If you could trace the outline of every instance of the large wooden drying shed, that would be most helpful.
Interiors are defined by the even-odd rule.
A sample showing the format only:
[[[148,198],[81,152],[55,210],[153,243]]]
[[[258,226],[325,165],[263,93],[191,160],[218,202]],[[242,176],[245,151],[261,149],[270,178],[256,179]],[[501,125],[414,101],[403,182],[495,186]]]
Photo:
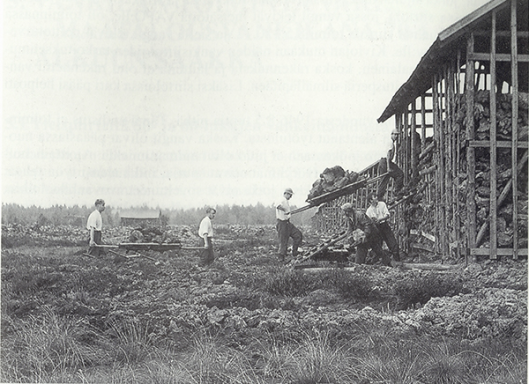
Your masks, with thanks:
[[[493,0],[440,33],[409,78],[397,91],[377,121],[383,122],[394,116],[396,129],[400,130],[398,163],[404,171],[406,184],[426,187],[418,199],[408,201],[396,208],[396,225],[404,248],[411,248],[412,238],[417,233],[428,233],[435,240],[432,250],[448,257],[487,255],[493,259],[498,257],[527,255],[527,155],[529,63],[528,0]]]

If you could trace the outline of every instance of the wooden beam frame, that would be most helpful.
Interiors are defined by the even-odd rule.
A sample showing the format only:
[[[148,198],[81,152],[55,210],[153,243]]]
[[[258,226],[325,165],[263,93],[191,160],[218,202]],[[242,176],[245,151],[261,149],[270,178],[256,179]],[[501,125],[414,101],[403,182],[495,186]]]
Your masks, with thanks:
[[[471,256],[483,256],[490,255],[490,248],[470,248],[469,252]],[[496,259],[498,255],[499,256],[509,256],[514,255],[514,249],[512,248],[497,248],[496,251],[494,259]],[[518,256],[528,256],[528,249],[518,249]]]
[[[494,9],[492,12],[491,29],[490,64],[490,95],[489,99],[490,117],[490,200],[490,209],[489,213],[490,223],[489,239],[490,245],[490,255],[491,259],[495,259],[497,254],[497,168],[497,118],[496,114],[497,110],[496,99],[497,88],[496,79],[496,26],[497,14]]]
[[[460,254],[460,224],[458,219],[459,213],[459,201],[458,197],[459,181],[459,157],[458,155],[460,146],[459,143],[459,131],[460,127],[456,126],[457,102],[457,95],[459,91],[459,78],[460,56],[460,52],[458,51],[455,63],[452,63],[451,80],[450,82],[451,86],[450,98],[451,108],[451,131],[450,135],[452,143],[451,147],[452,157],[452,178],[451,183],[452,217],[452,225],[455,231],[454,235],[456,244],[456,257],[459,258]]]
[[[527,141],[518,142],[516,137],[516,146],[513,146],[513,141],[496,141],[496,148],[509,148],[528,149],[529,145]],[[482,147],[486,148],[490,148],[491,144],[491,140],[470,140],[468,143],[469,147],[476,148]],[[514,117],[514,112],[513,115]]]
[[[466,195],[468,235],[467,242],[469,248],[476,248],[476,241],[477,229],[476,220],[476,203],[474,198],[475,194],[475,148],[469,146],[466,153],[467,161],[467,175],[468,179]],[[465,76],[466,84],[466,136],[468,140],[474,140],[475,136],[474,118],[473,114],[475,101],[474,96],[476,82],[475,75],[475,61],[470,58],[474,50],[474,36],[471,32],[467,40],[467,51],[466,72]]]
[[[518,153],[518,101],[518,60],[517,37],[517,0],[511,0],[511,15],[510,19],[511,23],[510,27],[511,31],[511,77],[512,109],[511,129],[512,139],[512,148],[511,152],[512,160],[512,169],[517,171],[518,167],[517,159]],[[513,255],[514,259],[518,259],[518,210],[517,206],[518,196],[517,192],[518,186],[518,172],[513,172],[512,181],[513,185],[512,189],[513,197]],[[527,145],[527,141],[523,144]]]
[[[444,256],[455,250],[449,244],[458,244],[476,254],[488,254],[492,260],[499,255],[512,254],[515,260],[518,256],[520,222],[523,218],[519,211],[518,185],[522,176],[515,170],[528,165],[520,150],[529,148],[527,140],[519,140],[519,62],[529,63],[529,54],[525,51],[519,54],[518,39],[529,37],[529,31],[519,31],[517,12],[518,0],[493,1],[479,12],[480,24],[486,31],[474,31],[459,24],[444,31],[441,35],[446,36],[446,42],[441,38],[441,45],[452,42],[452,33],[458,32],[459,38],[466,36],[466,51],[449,51],[450,57],[444,56],[439,61],[431,80],[432,88],[418,96],[406,106],[402,105],[395,114],[396,126],[403,134],[400,138],[399,164],[403,170],[407,182],[414,176],[421,158],[416,163],[414,153],[417,144],[414,132],[421,132],[421,157],[426,148],[426,133],[433,137],[435,167],[425,168],[419,175],[422,180],[431,180],[432,190],[425,193],[429,211],[434,217],[434,230],[439,239],[435,246],[435,252]],[[478,234],[476,196],[476,153],[491,156],[484,159],[486,167],[490,167],[490,187],[486,188],[491,200],[486,207],[490,213],[485,225]],[[512,136],[504,138],[500,132],[500,120],[498,104],[503,88],[497,70],[507,68],[501,66],[501,62],[511,63],[511,78],[501,78],[510,83],[507,96],[512,97],[511,112]],[[483,106],[490,111],[490,127],[488,140],[476,140],[475,111],[477,90],[489,92],[489,103]],[[509,202],[513,202],[512,215],[512,227],[508,216],[509,230],[514,230],[512,249],[497,249],[503,244],[498,238],[500,226],[498,222],[501,201]],[[500,185],[498,157],[508,156],[507,151],[511,153],[512,178],[507,186]],[[459,201],[461,181],[459,175],[466,171],[466,199]],[[486,36],[484,52],[476,52],[475,36]],[[465,120],[457,114],[460,110],[460,94],[464,94],[466,111]],[[401,207],[396,209],[400,230],[405,225]],[[481,242],[487,240],[489,235],[490,248],[477,248]],[[510,12],[510,31],[503,24]],[[464,124],[465,132],[456,128],[456,116],[459,124]],[[431,124],[426,124],[427,113],[431,113]],[[527,250],[521,250],[521,254],[527,254]],[[472,14],[472,20],[479,16]]]
[[[488,53],[474,53],[470,55],[470,59],[478,61],[486,61],[490,60],[490,54]],[[511,60],[511,54],[499,54],[497,53],[495,58],[497,62],[510,62]],[[518,62],[529,62],[529,55],[525,54],[522,54],[518,55]]]
[[[418,154],[416,150],[417,146],[416,139],[416,99],[412,103],[412,112],[411,121],[410,134],[411,138],[410,143],[411,148],[410,152],[411,156],[411,174],[413,180],[417,176],[418,172],[417,165],[418,167]]]

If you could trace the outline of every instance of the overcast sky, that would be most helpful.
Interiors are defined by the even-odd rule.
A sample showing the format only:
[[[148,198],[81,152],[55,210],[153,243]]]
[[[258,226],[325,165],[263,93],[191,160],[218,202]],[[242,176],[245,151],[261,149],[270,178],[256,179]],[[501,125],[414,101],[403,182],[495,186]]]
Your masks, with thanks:
[[[127,1],[105,0],[3,0],[2,139],[2,202],[46,207],[56,204],[91,206],[96,198],[103,198],[111,207],[147,206],[166,208],[185,208],[227,204],[254,205],[259,202],[269,206],[280,198],[285,187],[294,188],[293,205],[302,206],[312,185],[324,168],[340,164],[345,170],[359,171],[384,156],[384,143],[394,125],[393,117],[381,125],[376,122],[398,88],[403,84],[441,31],[487,2],[483,0],[365,0],[279,1],[151,0]]]

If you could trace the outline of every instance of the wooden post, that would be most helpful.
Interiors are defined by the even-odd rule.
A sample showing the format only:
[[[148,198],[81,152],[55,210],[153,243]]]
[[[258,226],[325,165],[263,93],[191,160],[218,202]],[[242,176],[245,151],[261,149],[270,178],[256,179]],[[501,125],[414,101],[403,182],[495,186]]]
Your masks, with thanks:
[[[457,244],[458,233],[459,229],[457,225],[457,174],[458,176],[457,167],[456,134],[455,124],[456,102],[455,97],[456,77],[457,71],[454,70],[457,62],[457,60],[450,63],[447,70],[448,74],[447,79],[448,84],[447,91],[447,118],[448,126],[447,133],[449,144],[449,156],[450,164],[449,177],[447,180],[447,192],[450,203],[449,207],[450,211],[450,222],[449,226],[453,232],[450,241],[454,241]],[[456,246],[456,257],[459,258],[459,253]]]
[[[460,139],[461,127],[454,127],[455,163],[454,169],[455,175],[455,181],[453,189],[453,194],[455,202],[455,215],[456,238],[455,240],[457,245],[456,252],[457,259],[461,256],[461,218],[460,214],[461,206],[459,196],[459,187],[460,185],[459,170],[461,159],[461,152],[460,150],[461,146]],[[455,104],[456,110],[454,110],[454,115],[455,117],[461,105],[461,51],[458,50],[456,65],[457,66],[456,77],[456,89],[455,96],[458,100]],[[468,260],[465,256],[465,264],[468,265]]]
[[[402,167],[403,152],[403,148],[404,146],[402,140],[403,133],[402,124],[402,115],[402,113],[395,114],[395,129],[402,134],[398,135],[397,140],[396,146],[398,149],[397,155],[395,159],[396,164]],[[392,178],[391,180],[391,190],[394,195],[394,182]],[[389,196],[389,187],[388,189],[388,198]]]
[[[411,138],[410,143],[411,141],[411,175],[414,180],[418,175],[418,170],[417,166],[418,160],[417,146],[416,131],[416,98],[412,103],[411,131],[410,132]]]
[[[440,153],[442,145],[439,133],[440,129],[439,108],[438,76],[436,73],[433,78],[432,89],[432,95],[433,99],[432,106],[433,119],[434,141],[436,144],[436,148],[434,154],[434,161],[438,166],[436,170],[434,178],[435,192],[434,202],[435,208],[435,215],[434,219],[435,225],[435,232],[441,240],[443,234],[443,230],[441,222],[441,188],[440,177],[442,165],[441,164],[441,155]],[[435,243],[435,250],[438,255],[441,251],[440,241]]]
[[[477,75],[475,79],[472,80],[476,82],[475,83],[472,89],[479,89],[480,78],[482,73],[482,66],[480,63],[478,66]],[[472,51],[466,53],[473,53],[474,51],[474,36],[471,32],[472,46]],[[469,43],[467,39],[467,51],[468,49],[468,43]],[[473,61],[472,62],[475,66],[475,61]],[[472,69],[475,71],[475,68]]]
[[[445,173],[445,192],[445,204],[446,226],[451,229],[447,231],[447,243],[450,244],[454,237],[453,231],[455,231],[453,216],[455,212],[452,196],[453,192],[454,170],[453,164],[455,152],[452,149],[452,133],[453,121],[452,117],[453,109],[452,101],[453,83],[453,72],[450,63],[446,65],[444,73],[445,81],[445,93],[444,97],[445,103],[445,138],[446,160],[445,164],[446,168]],[[448,247],[447,249],[450,256],[450,248]]]
[[[439,136],[439,183],[438,187],[440,192],[440,217],[441,233],[439,241],[443,258],[447,255],[447,240],[449,232],[446,223],[447,197],[445,180],[447,175],[446,146],[446,137],[445,133],[446,127],[446,118],[443,120],[443,111],[446,107],[446,78],[444,74],[445,68],[439,73],[439,93],[437,106],[437,110],[439,127],[438,132]]]
[[[511,152],[512,160],[512,169],[515,170],[518,168],[517,158],[518,136],[518,79],[518,61],[517,38],[517,0],[511,0],[511,78],[512,114],[511,124],[512,126],[512,148]],[[512,218],[513,224],[513,258],[518,260],[518,210],[517,206],[518,196],[517,192],[518,188],[518,177],[517,172],[513,172],[512,180],[513,184],[512,192],[513,194],[513,214]]]
[[[452,162],[453,154],[451,150],[451,138],[450,134],[451,124],[451,101],[450,97],[451,87],[451,66],[448,62],[444,67],[443,74],[444,80],[443,107],[442,114],[444,111],[444,128],[443,132],[444,138],[444,149],[445,153],[444,166],[444,189],[443,193],[444,197],[444,225],[446,228],[444,245],[445,249],[445,254],[450,258],[450,250],[449,245],[452,238],[453,225],[452,220],[452,187],[453,181],[452,170]]]
[[[402,139],[405,134],[404,124],[403,121],[405,117],[404,113],[399,113],[395,115],[395,127],[397,131],[401,133],[397,139],[398,147],[399,149],[398,156],[395,160],[404,172],[403,166],[403,162],[404,156],[403,157],[404,147],[404,143]],[[395,227],[400,233],[400,229],[403,228],[403,217],[401,207],[397,207],[395,217],[399,219],[395,221]],[[398,240],[400,249],[404,249],[403,247],[405,243],[401,236]],[[392,191],[394,196],[394,183],[392,179]]]
[[[426,113],[425,100],[425,96],[423,93],[421,96],[421,151],[425,150],[426,144]]]
[[[466,149],[467,167],[467,188],[466,195],[467,217],[467,226],[468,230],[467,246],[470,250],[476,247],[476,237],[477,233],[476,222],[475,182],[475,148],[467,145]],[[474,114],[475,74],[475,64],[474,60],[469,59],[474,51],[474,36],[471,32],[467,39],[466,72],[465,76],[466,114],[466,137],[467,143],[475,138]]]
[[[404,173],[404,181],[406,185],[409,181],[408,177],[409,173],[409,158],[410,160],[409,151],[409,139],[408,118],[409,120],[408,108],[406,108],[403,118],[402,130],[401,138],[402,136],[401,147],[402,148],[401,155],[402,155],[400,164]]]
[[[497,135],[496,96],[497,89],[496,80],[496,18],[497,14],[496,11],[492,11],[492,19],[490,57],[490,130],[490,203],[490,259],[497,259],[497,145]]]

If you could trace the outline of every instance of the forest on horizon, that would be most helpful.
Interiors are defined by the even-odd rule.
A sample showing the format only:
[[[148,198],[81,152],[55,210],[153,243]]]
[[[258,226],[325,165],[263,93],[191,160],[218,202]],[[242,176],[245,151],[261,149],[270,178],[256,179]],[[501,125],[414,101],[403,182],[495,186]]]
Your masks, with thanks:
[[[76,205],[71,206],[61,205],[55,205],[45,208],[35,206],[25,207],[19,204],[3,203],[1,215],[3,225],[14,224],[39,226],[50,225],[69,225],[83,227],[89,215],[95,208]],[[268,225],[275,224],[275,209],[273,205],[268,206],[258,203],[254,205],[223,205],[215,207],[218,211],[214,222],[218,224],[241,225]],[[161,211],[162,225],[198,225],[200,221],[205,215],[205,207],[184,209],[162,209],[158,207],[154,208],[145,206],[125,208],[137,210],[150,210],[155,209]],[[112,227],[120,226],[120,213],[124,208],[106,205],[105,210],[102,214],[104,226]],[[309,209],[293,216],[292,221],[299,225],[311,225],[311,218],[314,213],[314,209]],[[292,209],[297,208],[292,205]]]

